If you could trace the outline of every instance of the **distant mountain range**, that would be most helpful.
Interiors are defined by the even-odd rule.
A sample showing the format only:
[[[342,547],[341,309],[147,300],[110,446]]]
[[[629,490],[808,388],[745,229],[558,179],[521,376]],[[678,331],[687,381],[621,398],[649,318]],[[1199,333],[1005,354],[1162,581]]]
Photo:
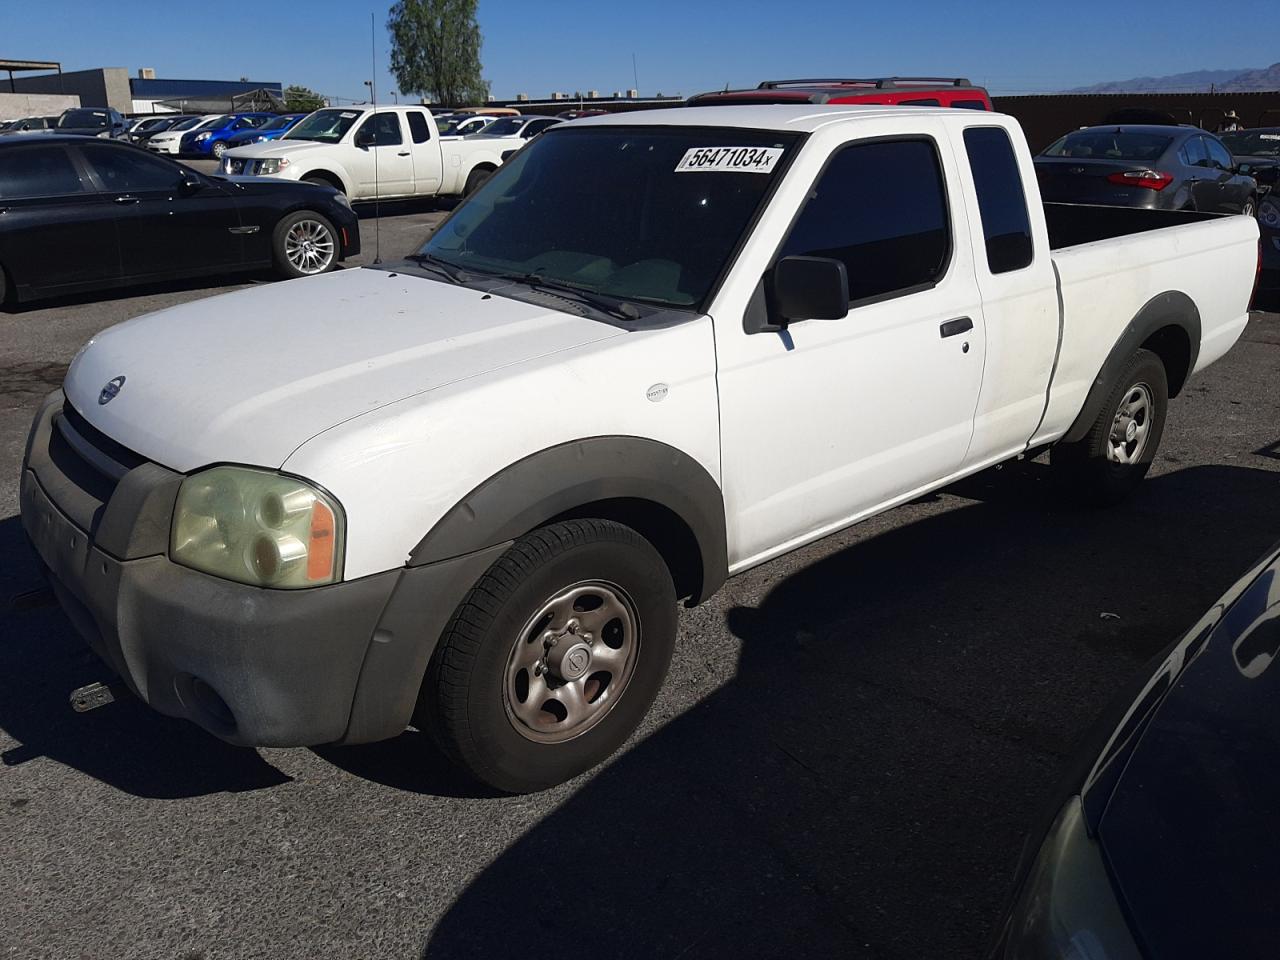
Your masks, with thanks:
[[[1111,81],[1064,91],[1070,93],[1199,93],[1213,91],[1221,92],[1280,91],[1280,62],[1265,68],[1258,69],[1208,70],[1196,71],[1161,77],[1143,77],[1120,81]]]

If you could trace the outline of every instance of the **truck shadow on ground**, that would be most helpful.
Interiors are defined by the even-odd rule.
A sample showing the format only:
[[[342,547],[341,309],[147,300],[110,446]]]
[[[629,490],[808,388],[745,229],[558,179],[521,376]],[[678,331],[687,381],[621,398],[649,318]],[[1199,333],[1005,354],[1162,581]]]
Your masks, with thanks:
[[[0,766],[11,768],[43,756],[65,764],[132,795],[165,799],[259,789],[287,782],[291,779],[263,759],[256,751],[228,745],[187,722],[162,716],[130,696],[85,714],[73,713],[67,698],[71,691],[85,684],[112,679],[111,671],[89,651],[44,588],[35,557],[26,543],[18,516],[0,520],[0,728],[20,745],[0,751]]]
[[[742,645],[734,679],[615,760],[493,862],[453,903],[424,946],[422,958],[497,957],[532,951],[571,958],[872,957],[976,956],[983,950],[1005,897],[1024,834],[1044,807],[1078,738],[1121,687],[1183,630],[1280,536],[1280,473],[1220,466],[1187,469],[1151,479],[1130,503],[1103,513],[1065,509],[1048,493],[1041,464],[971,478],[934,503],[908,507],[931,515],[875,535],[865,535],[776,582],[758,605],[728,608],[727,623]],[[682,643],[675,671],[699,671],[699,653]]]

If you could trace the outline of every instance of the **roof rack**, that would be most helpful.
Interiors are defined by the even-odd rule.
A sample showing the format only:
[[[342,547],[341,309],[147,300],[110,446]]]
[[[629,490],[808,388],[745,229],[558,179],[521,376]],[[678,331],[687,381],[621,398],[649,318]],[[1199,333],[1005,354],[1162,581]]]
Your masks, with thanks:
[[[965,78],[925,77],[889,77],[887,78],[816,78],[766,81],[759,84],[756,89],[777,89],[792,86],[851,85],[873,86],[877,89],[893,89],[901,85],[938,84],[959,87],[972,87],[971,82]]]

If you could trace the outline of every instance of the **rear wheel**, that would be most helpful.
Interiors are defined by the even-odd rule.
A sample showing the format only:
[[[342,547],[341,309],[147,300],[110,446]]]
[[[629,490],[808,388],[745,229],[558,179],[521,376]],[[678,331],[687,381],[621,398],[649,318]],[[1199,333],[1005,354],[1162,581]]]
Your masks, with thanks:
[[[464,187],[464,196],[468,196],[475,192],[492,174],[494,170],[479,168],[474,170],[469,174]]]
[[[1151,351],[1140,349],[1134,354],[1109,394],[1087,434],[1077,442],[1060,444],[1051,450],[1051,466],[1066,493],[1078,500],[1095,505],[1111,505],[1125,498],[1147,473],[1158,449],[1167,415],[1168,395],[1167,375],[1161,359]]]
[[[275,229],[273,236],[273,252],[277,273],[286,278],[294,278],[322,273],[334,268],[338,259],[338,242],[336,230],[324,216],[311,211],[298,211],[282,219]]]
[[[608,520],[584,519],[556,523],[520,538],[484,575],[457,610],[440,641],[422,686],[416,721],[427,728],[445,752],[479,780],[512,794],[535,791],[561,783],[595,766],[620,747],[645,716],[664,679],[673,650],[676,631],[675,591],[666,564],[652,545],[632,529]]]

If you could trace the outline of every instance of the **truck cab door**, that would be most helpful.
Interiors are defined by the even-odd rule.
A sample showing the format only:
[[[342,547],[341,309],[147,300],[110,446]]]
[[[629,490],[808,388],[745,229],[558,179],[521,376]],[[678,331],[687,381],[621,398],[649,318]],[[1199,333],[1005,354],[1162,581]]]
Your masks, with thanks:
[[[1042,205],[1029,206],[1025,184],[1035,181],[1034,162],[1021,141],[1018,150],[1006,130],[998,126],[977,126],[966,128],[953,145],[957,155],[966,158],[967,175],[962,176],[965,205],[969,211],[969,241],[974,251],[975,271],[982,302],[986,351],[982,386],[975,414],[973,436],[964,466],[975,467],[1022,453],[1039,425],[1045,406],[1058,345],[1060,320],[1056,281],[1048,245]]]
[[[847,314],[839,319],[792,321],[782,331],[751,332],[750,312],[767,308],[772,270],[767,270],[744,317],[715,317],[724,484],[731,564],[755,563],[843,525],[958,471],[968,450],[981,383],[985,342],[970,245],[963,231],[963,208],[954,202],[960,187],[953,167],[942,163],[942,143],[913,133],[842,145],[820,171],[796,168],[792,177],[817,178],[775,255],[836,259],[845,264],[851,296]]]
[[[357,153],[363,155],[361,161],[352,168],[358,180],[357,189],[361,198],[411,196],[414,192],[415,173],[412,152],[406,140],[399,113],[392,111],[383,111],[368,116],[357,130],[353,141]]]
[[[440,192],[443,179],[443,160],[440,140],[434,132],[434,126],[424,110],[410,110],[405,114],[410,134],[414,176],[414,191],[419,195],[430,196]]]

